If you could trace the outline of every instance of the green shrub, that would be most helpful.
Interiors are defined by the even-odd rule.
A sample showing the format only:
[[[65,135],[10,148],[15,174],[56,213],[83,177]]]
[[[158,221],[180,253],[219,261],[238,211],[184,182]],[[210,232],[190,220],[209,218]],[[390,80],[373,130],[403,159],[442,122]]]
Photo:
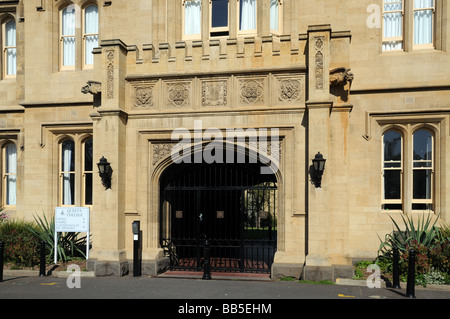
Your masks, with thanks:
[[[439,231],[436,225],[438,218],[432,223],[432,219],[431,215],[427,215],[427,218],[423,215],[419,217],[416,225],[413,219],[408,216],[401,215],[404,227],[400,227],[393,218],[389,216],[394,224],[395,230],[385,236],[385,240],[381,242],[379,249],[378,256],[382,255],[386,258],[392,258],[392,251],[393,247],[397,247],[401,253],[407,253],[409,248],[417,244],[422,246],[428,247],[435,244],[435,240],[439,237]]]
[[[438,227],[436,225],[438,218],[432,223],[432,215],[418,217],[417,224],[410,218],[402,215],[403,223],[403,227],[401,227],[390,217],[394,225],[394,231],[386,235],[384,241],[381,241],[380,247],[378,252],[377,263],[385,265],[383,271],[392,272],[392,267],[393,247],[397,247],[400,255],[399,268],[401,278],[406,278],[408,270],[409,250],[414,248],[416,256],[415,260],[416,282],[423,285],[434,283],[448,283],[450,276],[450,234],[448,226]]]
[[[356,264],[355,263],[354,269],[355,273],[354,274],[354,279],[365,279],[367,276],[367,270],[368,266],[374,263],[373,261],[361,261]]]
[[[7,221],[9,217],[1,208],[0,210],[0,223],[4,221]]]
[[[22,220],[10,219],[0,223],[0,239],[4,244],[5,253],[4,260],[7,262],[12,262],[18,266],[31,267],[38,264],[39,260],[39,239],[29,230],[35,225],[31,222],[27,222]]]
[[[447,240],[445,241],[449,242],[450,240],[450,224],[445,222],[442,222],[440,228],[440,233],[443,241]]]
[[[65,262],[71,259],[71,257],[81,257],[85,258],[85,255],[83,251],[80,247],[85,247],[86,243],[86,236],[82,237],[79,237],[79,233],[73,232],[69,232],[65,233],[58,233],[57,246],[57,252],[58,260]],[[53,258],[55,249],[54,245],[55,233],[55,219],[53,215],[49,221],[44,214],[43,218],[39,217],[35,217],[35,225],[28,227],[30,232],[32,232],[40,241],[44,241],[49,251],[47,258],[49,259]]]
[[[425,286],[428,284],[433,284],[442,285],[446,283],[446,274],[438,270],[435,270],[433,267],[429,272],[423,275],[423,281],[422,285]]]

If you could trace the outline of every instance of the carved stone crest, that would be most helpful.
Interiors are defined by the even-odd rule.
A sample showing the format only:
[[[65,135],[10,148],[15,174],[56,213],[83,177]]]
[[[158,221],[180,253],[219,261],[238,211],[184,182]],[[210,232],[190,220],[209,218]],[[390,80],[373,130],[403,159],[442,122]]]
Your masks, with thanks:
[[[243,81],[240,92],[241,100],[241,102],[243,102],[247,104],[253,104],[257,102],[259,102],[263,100],[264,93],[263,80],[261,79],[255,80],[257,79],[253,80],[247,80]]]
[[[168,91],[168,97],[167,95],[169,105],[179,107],[184,105],[189,101],[190,95],[189,84],[183,83],[177,83],[173,84],[169,84]]]
[[[202,106],[227,106],[227,80],[221,81],[206,81],[202,83]]]

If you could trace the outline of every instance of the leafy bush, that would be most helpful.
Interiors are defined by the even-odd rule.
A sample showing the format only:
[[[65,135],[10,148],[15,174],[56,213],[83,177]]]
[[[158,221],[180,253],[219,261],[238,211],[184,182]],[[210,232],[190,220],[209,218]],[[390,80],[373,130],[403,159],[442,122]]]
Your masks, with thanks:
[[[405,278],[408,268],[409,250],[414,248],[416,256],[415,260],[416,282],[423,285],[434,283],[447,283],[450,276],[450,240],[448,227],[436,227],[437,219],[433,221],[432,215],[418,217],[417,226],[411,217],[401,215],[404,223],[402,228],[398,225],[392,217],[390,217],[393,223],[395,228],[393,232],[385,236],[385,240],[381,242],[378,253],[377,262],[389,265],[385,270],[392,271],[392,266],[393,248],[397,247],[400,255],[399,268],[401,278]]]
[[[448,275],[440,271],[433,268],[430,271],[424,274],[417,276],[419,277],[415,280],[421,285],[426,286],[429,284],[433,284],[440,285],[446,284]]]
[[[450,224],[448,223],[443,222],[442,224],[441,222],[440,233],[442,237],[442,238],[440,239],[445,240],[448,242],[450,241]]]
[[[58,233],[57,246],[57,253],[58,259],[64,262],[68,261],[72,257],[76,257],[81,256],[85,258],[85,254],[80,247],[85,247],[86,243],[86,236],[79,238],[79,233],[71,232],[66,233]],[[49,250],[48,258],[53,258],[55,249],[55,219],[53,215],[49,222],[44,214],[44,217],[35,217],[36,225],[28,228],[40,241],[44,241]]]
[[[438,231],[436,225],[437,219],[431,224],[432,218],[429,214],[426,219],[424,215],[418,218],[418,224],[416,227],[414,220],[408,216],[401,215],[403,220],[404,230],[398,225],[394,219],[390,216],[395,228],[393,232],[386,235],[385,240],[381,242],[378,255],[382,255],[386,257],[392,258],[392,251],[393,247],[397,247],[401,253],[407,253],[409,248],[414,246],[416,244],[422,245],[427,247],[435,243],[435,240],[438,235]]]
[[[31,267],[38,264],[39,260],[39,241],[30,230],[35,225],[31,222],[27,222],[22,220],[17,220],[11,219],[0,223],[0,239],[4,244],[5,253],[4,260],[7,262],[12,262],[18,266]]]
[[[9,217],[6,213],[2,212],[2,209],[0,209],[0,223],[4,221],[8,220]]]
[[[365,279],[367,276],[367,270],[368,266],[374,263],[373,261],[361,261],[354,265],[354,272],[355,270],[354,277],[356,279]]]

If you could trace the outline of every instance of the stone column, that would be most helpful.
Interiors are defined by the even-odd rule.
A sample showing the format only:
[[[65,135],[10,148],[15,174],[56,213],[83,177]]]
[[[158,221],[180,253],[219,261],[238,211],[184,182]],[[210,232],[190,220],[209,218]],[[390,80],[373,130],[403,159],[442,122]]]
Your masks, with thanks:
[[[127,115],[124,110],[124,94],[126,67],[126,46],[119,40],[108,40],[101,43],[101,50],[96,57],[101,72],[97,73],[102,83],[101,106],[96,109],[97,113],[92,115],[94,122],[93,128],[94,138],[94,159],[97,163],[103,155],[111,165],[112,171],[111,188],[106,188],[102,183],[100,177],[96,174],[94,175],[93,204],[91,218],[91,231],[93,235],[93,245],[89,263],[89,267],[94,269],[97,276],[104,276],[108,275],[121,276],[128,273],[128,264],[125,251],[125,218],[124,214],[125,208],[125,177],[126,129]]]
[[[312,169],[312,160],[319,151],[329,163],[330,139],[330,115],[332,104],[329,87],[329,78],[331,29],[330,25],[309,26],[308,33],[308,54],[307,58],[308,68],[308,99],[306,103],[308,115],[308,139],[307,152],[309,163],[309,173]],[[304,278],[312,280],[330,279],[332,272],[329,247],[330,219],[330,189],[328,183],[327,165],[324,172],[321,188],[317,188],[313,183],[309,183],[307,221],[307,249],[306,264],[304,270]]]

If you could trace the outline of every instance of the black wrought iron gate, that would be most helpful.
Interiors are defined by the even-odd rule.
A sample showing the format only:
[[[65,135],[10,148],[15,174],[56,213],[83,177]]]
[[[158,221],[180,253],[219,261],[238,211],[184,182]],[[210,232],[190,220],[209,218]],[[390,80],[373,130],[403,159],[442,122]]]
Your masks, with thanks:
[[[171,178],[162,184],[161,219],[161,244],[171,261],[171,269],[200,271],[202,269],[205,239],[209,239],[210,257],[211,271],[270,273],[271,266],[276,249],[277,237],[276,199],[277,189],[274,175],[261,175],[250,167],[243,165],[218,164],[193,166],[184,164],[184,168],[170,174]]]

